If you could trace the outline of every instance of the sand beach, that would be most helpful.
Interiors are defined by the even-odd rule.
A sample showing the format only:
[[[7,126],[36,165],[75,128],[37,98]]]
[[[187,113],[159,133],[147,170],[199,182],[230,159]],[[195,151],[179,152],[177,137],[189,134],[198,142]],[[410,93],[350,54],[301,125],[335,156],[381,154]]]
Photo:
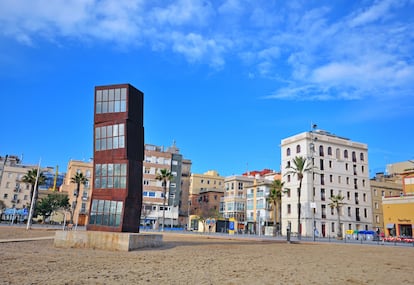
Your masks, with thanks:
[[[412,263],[414,259],[414,248],[376,245],[343,244],[329,243],[310,243],[288,244],[284,242],[268,240],[234,239],[204,235],[163,233],[164,244],[161,248],[139,250],[128,252],[117,252],[88,249],[63,249],[53,247],[53,239],[0,243],[1,260],[0,273],[0,284],[414,284],[414,276],[412,272]],[[20,238],[53,237],[55,230],[32,229],[28,231],[24,228],[0,226],[0,240]]]

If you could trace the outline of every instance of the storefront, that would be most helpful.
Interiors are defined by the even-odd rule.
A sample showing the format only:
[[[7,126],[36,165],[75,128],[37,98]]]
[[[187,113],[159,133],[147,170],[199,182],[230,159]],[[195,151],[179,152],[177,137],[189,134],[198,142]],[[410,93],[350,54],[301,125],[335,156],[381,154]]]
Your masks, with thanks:
[[[384,217],[385,233],[384,233],[386,237],[413,237],[414,217],[414,195],[402,195],[398,197],[389,197],[383,198],[383,211]]]

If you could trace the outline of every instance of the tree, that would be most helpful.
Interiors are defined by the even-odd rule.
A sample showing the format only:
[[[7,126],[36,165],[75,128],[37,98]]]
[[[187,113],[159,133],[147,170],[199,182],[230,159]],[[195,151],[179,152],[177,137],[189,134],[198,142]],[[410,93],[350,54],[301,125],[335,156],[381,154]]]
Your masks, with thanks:
[[[299,181],[299,187],[297,188],[298,204],[297,202],[298,212],[298,236],[300,239],[301,233],[301,200],[300,202],[301,195],[302,183],[304,175],[304,174],[313,170],[313,168],[309,163],[305,157],[300,156],[296,156],[293,160],[293,166],[288,166],[287,168],[288,170],[285,175],[291,175],[296,176]]]
[[[39,177],[37,177],[38,173],[38,169],[34,168],[30,170],[23,176],[22,181],[31,185],[30,200],[30,204],[32,203],[33,195],[33,193],[36,193],[34,199],[34,209],[36,209],[36,203],[38,196],[38,189],[39,185],[43,185],[46,181],[46,178],[41,171],[39,174]],[[36,181],[37,179],[37,186],[35,190]]]
[[[156,180],[162,181],[163,193],[163,208],[162,227],[162,231],[164,231],[165,217],[166,198],[167,182],[171,181],[173,178],[173,176],[171,172],[167,169],[161,169],[159,173],[156,176]]]
[[[71,217],[70,219],[70,223],[73,224],[73,218],[75,210],[77,205],[77,201],[79,196],[80,190],[80,186],[81,184],[85,185],[88,181],[88,179],[83,174],[81,171],[78,171],[71,179],[71,183],[73,183],[77,185],[77,187],[74,193],[74,198],[75,196],[70,212]]]
[[[280,212],[281,208],[280,205],[281,203],[282,191],[284,183],[279,179],[272,181],[272,185],[270,191],[266,200],[272,206],[273,212],[273,225],[274,227],[273,236],[276,236],[277,213],[278,211],[276,210],[279,210],[279,221],[281,218]],[[281,228],[281,226],[279,223],[279,228]]]
[[[338,195],[334,195],[328,199],[332,200],[330,201],[332,202],[328,204],[331,208],[332,209],[336,209],[337,217],[337,238],[340,239],[342,238],[342,230],[340,222],[340,211],[343,205],[345,205],[344,201],[343,203],[344,197],[339,194]]]
[[[47,197],[43,198],[37,203],[36,210],[37,214],[43,216],[43,221],[46,221],[47,218],[51,216],[53,212],[59,209],[63,208],[67,208],[69,205],[69,199],[67,195],[58,193],[54,193],[52,194],[48,194]]]

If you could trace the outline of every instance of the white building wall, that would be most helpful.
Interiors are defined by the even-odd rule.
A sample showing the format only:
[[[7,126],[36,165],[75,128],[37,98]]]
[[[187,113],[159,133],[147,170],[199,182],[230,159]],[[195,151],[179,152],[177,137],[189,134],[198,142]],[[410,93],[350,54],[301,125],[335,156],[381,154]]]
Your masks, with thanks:
[[[314,233],[314,224],[320,236],[336,236],[337,230],[337,215],[335,209],[332,214],[329,206],[331,193],[335,195],[340,194],[346,198],[342,202],[346,203],[341,210],[341,221],[343,234],[347,229],[358,230],[372,229],[372,216],[371,195],[369,182],[368,153],[367,145],[351,141],[320,130],[315,131],[302,133],[283,140],[281,145],[282,169],[282,178],[285,188],[290,188],[290,197],[286,193],[282,197],[282,233],[286,234],[287,225],[291,222],[291,231],[297,233],[297,205],[298,201],[297,190],[299,183],[296,176],[291,175],[290,180],[286,174],[288,162],[293,166],[292,160],[297,156],[304,156],[309,162],[314,161],[314,175],[308,173],[304,175],[301,194],[301,213],[302,235],[312,237]],[[315,216],[310,205],[316,206]],[[355,151],[356,160],[354,163],[352,155]],[[348,158],[344,157],[344,151],[348,151]],[[312,142],[315,146],[314,152],[311,147]],[[332,154],[327,153],[329,147]],[[290,156],[286,153],[290,148]],[[299,145],[300,153],[296,152]],[[356,181],[356,190],[353,182]],[[287,211],[290,204],[290,213]],[[356,216],[359,209],[359,217]]]

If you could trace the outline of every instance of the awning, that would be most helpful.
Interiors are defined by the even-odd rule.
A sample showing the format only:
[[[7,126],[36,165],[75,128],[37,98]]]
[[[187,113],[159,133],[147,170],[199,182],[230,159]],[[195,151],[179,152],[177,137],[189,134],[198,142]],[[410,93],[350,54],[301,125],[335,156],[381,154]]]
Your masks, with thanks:
[[[395,224],[393,223],[389,223],[391,224],[387,224],[386,228],[389,229],[393,229]]]

